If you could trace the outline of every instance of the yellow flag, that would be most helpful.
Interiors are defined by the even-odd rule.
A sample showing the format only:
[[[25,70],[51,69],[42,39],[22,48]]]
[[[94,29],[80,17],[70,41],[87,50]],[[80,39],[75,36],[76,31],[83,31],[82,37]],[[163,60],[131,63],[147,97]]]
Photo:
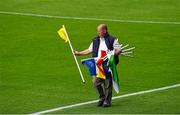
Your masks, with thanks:
[[[64,28],[62,26],[62,28],[57,31],[57,32],[62,39],[66,41],[64,42],[68,42],[68,39]]]

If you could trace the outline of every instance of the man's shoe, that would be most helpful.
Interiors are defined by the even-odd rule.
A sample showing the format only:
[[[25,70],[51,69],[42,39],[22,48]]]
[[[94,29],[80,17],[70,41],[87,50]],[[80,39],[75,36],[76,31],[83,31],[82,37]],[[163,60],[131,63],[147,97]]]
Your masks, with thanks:
[[[112,105],[110,103],[104,102],[103,105],[103,107],[110,107]]]
[[[103,106],[104,101],[99,101],[97,104],[98,107]]]

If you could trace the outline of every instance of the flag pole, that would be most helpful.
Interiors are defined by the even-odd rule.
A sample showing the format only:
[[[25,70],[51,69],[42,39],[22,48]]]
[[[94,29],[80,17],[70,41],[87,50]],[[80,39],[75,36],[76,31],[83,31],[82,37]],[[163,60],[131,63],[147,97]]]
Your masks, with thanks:
[[[68,42],[72,52],[74,58],[78,69],[82,80],[83,82],[84,84],[85,82],[84,77],[83,76],[79,65],[76,57],[74,54],[74,51],[70,40],[68,34],[64,25],[61,26],[64,28],[66,36],[67,36]]]

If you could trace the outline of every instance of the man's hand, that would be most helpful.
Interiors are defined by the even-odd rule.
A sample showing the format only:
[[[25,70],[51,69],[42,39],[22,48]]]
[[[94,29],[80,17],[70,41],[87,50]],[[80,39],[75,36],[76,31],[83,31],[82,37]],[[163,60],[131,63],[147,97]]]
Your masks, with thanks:
[[[118,55],[122,53],[122,51],[120,50],[115,50],[115,55]]]
[[[74,50],[73,52],[73,56],[74,55],[78,56],[81,55],[80,52]]]

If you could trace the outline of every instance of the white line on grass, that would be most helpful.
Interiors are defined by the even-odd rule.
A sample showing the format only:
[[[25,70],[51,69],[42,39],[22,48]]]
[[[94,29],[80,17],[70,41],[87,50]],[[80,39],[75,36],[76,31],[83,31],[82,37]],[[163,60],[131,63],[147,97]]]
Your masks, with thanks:
[[[166,86],[164,87],[153,89],[142,91],[137,92],[123,95],[113,97],[112,99],[115,100],[115,99],[119,99],[132,96],[143,94],[147,93],[151,93],[152,92],[165,90],[175,88],[180,86],[180,84],[176,84],[174,85]],[[98,102],[98,100],[91,100],[93,101],[89,101],[75,104],[64,106],[59,107],[43,111],[33,113],[30,115],[35,115],[48,113],[58,111],[65,109],[76,107],[80,106],[94,103]]]
[[[92,18],[78,17],[62,16],[48,15],[40,14],[26,13],[16,12],[12,12],[0,11],[0,14],[4,14],[17,15],[28,16],[41,17],[50,18],[65,19],[69,19],[80,20],[84,20],[99,21],[106,21],[115,22],[119,22],[134,23],[140,23],[155,24],[172,24],[179,25],[180,23],[180,22],[163,21],[151,21],[135,20],[128,20],[112,19],[107,19],[103,18],[105,19],[99,18]]]

